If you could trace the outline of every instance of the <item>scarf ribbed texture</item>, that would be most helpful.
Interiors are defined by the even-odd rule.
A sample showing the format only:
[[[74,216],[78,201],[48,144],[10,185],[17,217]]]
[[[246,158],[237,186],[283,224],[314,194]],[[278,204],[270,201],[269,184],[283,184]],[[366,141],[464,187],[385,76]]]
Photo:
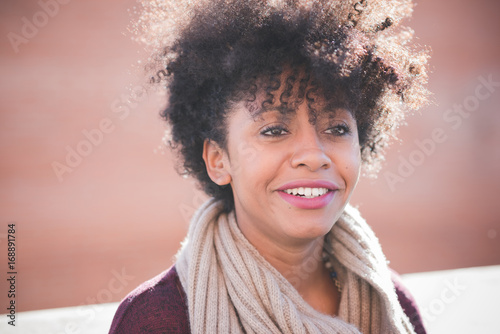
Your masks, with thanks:
[[[235,220],[234,211],[228,214],[221,213],[222,203],[210,199],[195,213],[186,239],[177,257],[176,268],[187,297],[191,333],[277,333],[371,333],[375,334],[398,333],[414,333],[412,326],[399,304],[386,262],[377,238],[356,209],[348,205],[341,217],[335,224],[325,241],[325,247],[338,274],[342,289],[339,315],[334,317],[320,313],[305,302],[294,287],[275,269],[266,261],[241,233]]]

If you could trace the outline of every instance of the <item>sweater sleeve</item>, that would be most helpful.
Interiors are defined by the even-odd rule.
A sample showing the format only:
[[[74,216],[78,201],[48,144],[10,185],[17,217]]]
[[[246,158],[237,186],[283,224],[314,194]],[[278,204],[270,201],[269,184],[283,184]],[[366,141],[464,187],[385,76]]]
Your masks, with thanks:
[[[170,333],[175,334],[186,333],[190,333],[185,294],[180,282],[174,265],[173,267],[164,272],[152,279],[142,284],[129,294],[120,304],[115,315],[110,329],[109,334],[128,334],[151,333],[157,334]]]
[[[404,285],[400,276],[396,272],[391,270],[392,272],[392,280],[395,286],[396,291],[399,302],[414,328],[416,334],[427,334],[419,311],[416,303],[413,297],[408,289]]]

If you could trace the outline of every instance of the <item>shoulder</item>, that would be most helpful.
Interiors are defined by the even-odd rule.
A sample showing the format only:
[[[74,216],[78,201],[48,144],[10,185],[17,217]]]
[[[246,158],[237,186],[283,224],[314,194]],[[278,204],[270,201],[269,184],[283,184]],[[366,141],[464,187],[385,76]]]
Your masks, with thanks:
[[[398,299],[405,313],[409,319],[413,326],[416,334],[424,334],[426,333],[421,316],[414,298],[409,291],[405,286],[400,276],[395,271],[391,269],[392,279],[394,284]]]
[[[175,265],[150,280],[143,283],[125,297],[120,304],[115,314],[109,334],[122,333],[190,333],[189,326],[188,313],[185,293],[180,283],[175,267]]]

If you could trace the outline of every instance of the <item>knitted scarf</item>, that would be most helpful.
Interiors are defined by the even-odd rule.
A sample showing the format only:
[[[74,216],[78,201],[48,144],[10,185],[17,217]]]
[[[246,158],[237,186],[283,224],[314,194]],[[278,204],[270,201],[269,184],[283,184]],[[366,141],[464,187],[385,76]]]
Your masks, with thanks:
[[[342,289],[339,314],[335,317],[320,313],[307,304],[290,282],[264,259],[239,230],[234,213],[221,213],[222,206],[220,202],[209,200],[195,213],[187,236],[177,257],[176,268],[187,297],[190,324],[192,333],[375,333],[414,333],[411,325],[399,304],[386,262],[377,238],[356,209],[348,205],[342,215],[325,239],[325,249],[338,274]]]

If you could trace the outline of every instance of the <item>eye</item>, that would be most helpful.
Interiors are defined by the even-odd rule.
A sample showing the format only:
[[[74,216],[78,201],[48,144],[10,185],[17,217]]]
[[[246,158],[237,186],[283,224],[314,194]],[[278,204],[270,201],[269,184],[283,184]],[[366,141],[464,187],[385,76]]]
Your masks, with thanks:
[[[261,133],[262,135],[267,136],[274,137],[278,137],[287,134],[288,132],[284,127],[280,126],[272,126],[265,128]]]
[[[351,128],[346,124],[340,124],[335,126],[334,126],[326,130],[326,133],[331,134],[337,136],[343,136],[347,135],[351,133]]]

